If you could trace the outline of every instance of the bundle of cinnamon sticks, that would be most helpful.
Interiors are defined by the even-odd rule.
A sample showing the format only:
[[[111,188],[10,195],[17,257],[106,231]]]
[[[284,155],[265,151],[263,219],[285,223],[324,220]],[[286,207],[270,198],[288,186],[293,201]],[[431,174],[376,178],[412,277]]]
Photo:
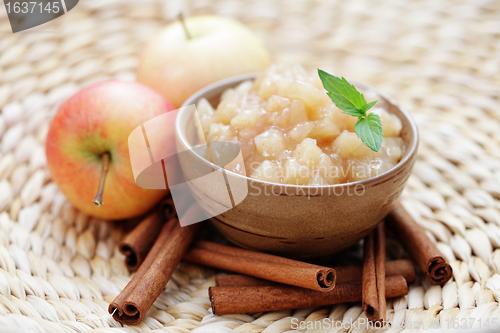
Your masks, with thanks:
[[[138,324],[164,288],[181,259],[195,263],[237,273],[239,275],[220,275],[216,277],[216,286],[208,288],[213,313],[217,315],[260,312],[318,306],[349,302],[361,301],[368,319],[375,321],[384,321],[386,313],[386,299],[406,295],[408,291],[408,284],[416,280],[414,265],[410,260],[385,261],[385,227],[390,228],[404,241],[408,251],[430,281],[436,284],[443,284],[451,278],[451,268],[425,233],[399,203],[383,224],[382,222],[364,241],[364,260],[362,266],[326,267],[281,257],[200,240],[193,242],[200,223],[182,228],[179,224],[170,198],[161,205],[161,210],[150,213],[120,244],[120,249],[126,256],[125,262],[130,271],[138,269],[131,281],[110,305],[109,311],[117,321],[127,324]]]

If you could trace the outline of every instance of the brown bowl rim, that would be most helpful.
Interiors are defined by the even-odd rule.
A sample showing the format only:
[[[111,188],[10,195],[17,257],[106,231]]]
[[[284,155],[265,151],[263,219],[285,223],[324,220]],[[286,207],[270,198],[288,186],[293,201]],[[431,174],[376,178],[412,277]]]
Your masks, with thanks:
[[[375,91],[379,96],[398,108],[402,115],[408,119],[410,126],[413,139],[413,145],[407,148],[409,150],[402,160],[391,169],[377,176],[357,181],[338,184],[326,185],[299,185],[274,183],[255,179],[227,170],[224,172],[233,176],[245,179],[252,182],[259,183],[268,186],[276,186],[290,188],[310,189],[319,188],[345,188],[360,185],[367,185],[382,179],[402,169],[413,160],[417,152],[419,141],[418,129],[415,121],[411,115],[406,109],[402,107],[390,96],[366,84],[353,81],[349,81],[354,85],[363,89]],[[254,72],[231,77],[217,81],[199,90],[188,98],[182,105],[179,110],[176,118],[175,125],[176,139],[180,139],[182,144],[188,149],[192,148],[181,129],[181,116],[188,110],[187,106],[191,105],[195,105],[198,100],[208,94],[213,90],[218,89],[222,86],[234,86],[242,82],[255,79],[259,73]],[[208,164],[215,169],[219,169],[220,167],[205,159],[199,155],[195,154],[204,162]]]

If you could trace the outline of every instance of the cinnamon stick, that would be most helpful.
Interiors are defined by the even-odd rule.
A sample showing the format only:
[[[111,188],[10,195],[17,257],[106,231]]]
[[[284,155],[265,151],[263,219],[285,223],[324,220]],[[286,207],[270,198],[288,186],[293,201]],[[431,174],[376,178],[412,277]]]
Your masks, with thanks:
[[[332,290],[327,292],[323,292],[290,286],[260,286],[238,287],[210,287],[209,292],[213,313],[216,315],[261,312],[321,306],[341,303],[361,301],[362,295],[362,284],[358,282],[356,283],[339,284]],[[406,281],[401,275],[388,277],[386,280],[385,296],[389,298],[402,296],[408,294],[408,289]]]
[[[199,241],[185,254],[184,259],[195,263],[244,274],[272,281],[301,287],[325,292],[333,289],[335,285],[335,269],[324,267],[268,254],[250,251],[242,249],[210,242],[203,241]]]
[[[176,208],[174,204],[173,198],[170,196],[161,201],[161,202],[159,206],[159,212],[160,216],[164,221],[168,221],[169,220],[176,215]]]
[[[395,232],[407,250],[422,270],[429,281],[437,285],[443,285],[452,277],[452,269],[435,245],[427,236],[421,226],[420,227],[400,203],[397,203],[395,207],[391,212],[386,219],[387,226]]]
[[[386,269],[386,244],[385,225],[382,221],[378,226],[374,233],[375,237],[375,261],[377,282],[378,304],[378,310],[379,314],[378,318],[367,318],[373,321],[385,321],[386,317],[386,302],[385,291]]]
[[[125,263],[129,271],[134,271],[138,269],[146,257],[158,235],[165,221],[169,220],[176,215],[176,211],[172,198],[168,197],[161,202],[160,207],[160,211],[156,210],[152,212],[133,229],[119,244],[119,251],[125,255]]]
[[[362,307],[368,319],[369,318],[378,317],[378,295],[377,288],[375,259],[374,244],[374,236],[372,231],[368,236],[365,237],[364,244],[364,254],[362,278]]]
[[[386,277],[397,275],[402,275],[408,283],[412,283],[416,280],[416,276],[415,269],[411,260],[401,259],[397,260],[386,262]],[[362,270],[362,266],[345,266],[343,267],[335,267],[337,274],[337,283],[361,282]]]
[[[362,278],[362,306],[368,319],[372,321],[381,321],[385,320],[386,307],[385,288],[385,231],[383,223],[382,223],[365,238],[364,247],[364,256]]]
[[[159,295],[160,295],[182,257],[192,241],[200,225],[199,223],[191,225],[185,227],[181,227],[177,219],[173,218],[163,227],[157,239],[145,260],[132,279],[123,290],[110,305],[108,310],[115,320],[128,325],[138,324],[142,320],[146,313]]]
[[[145,260],[140,266],[137,272],[128,284],[109,306],[109,311],[117,321],[121,321],[124,316],[123,306],[128,297],[140,283],[142,278],[153,263],[163,246],[166,242],[177,222],[177,219],[172,219],[164,225],[153,246],[147,256]]]
[[[246,286],[267,286],[280,285],[274,282],[249,276],[236,274],[230,274],[228,275],[217,275],[215,279],[216,286],[223,287],[237,286],[241,287]],[[398,275],[402,275],[408,283],[414,282],[416,278],[415,270],[413,264],[410,260],[402,259],[400,260],[390,261],[386,263],[386,277]],[[337,276],[336,283],[337,285],[347,283],[361,282],[362,270],[362,266],[342,266],[340,267],[334,267]]]
[[[227,275],[217,275],[215,278],[216,287],[239,287],[260,286],[270,286],[281,285],[275,282],[257,278],[250,276],[238,274],[231,274]]]
[[[125,255],[125,263],[129,271],[134,271],[138,269],[146,257],[164,224],[163,220],[159,216],[158,212],[155,211],[151,213],[132,230],[119,244],[119,251]]]

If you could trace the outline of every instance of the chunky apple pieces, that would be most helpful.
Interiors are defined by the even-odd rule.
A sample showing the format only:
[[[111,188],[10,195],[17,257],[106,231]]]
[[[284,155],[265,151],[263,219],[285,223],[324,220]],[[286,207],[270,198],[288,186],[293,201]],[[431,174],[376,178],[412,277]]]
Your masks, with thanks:
[[[217,108],[213,109],[206,100],[201,100],[197,106],[201,117],[200,126],[208,142],[228,141],[239,145],[243,155],[247,175],[252,178],[273,183],[319,186],[357,181],[376,176],[394,167],[402,157],[404,146],[400,135],[402,124],[399,118],[385,109],[382,101],[367,112],[377,114],[381,119],[384,136],[380,150],[376,152],[364,145],[355,132],[356,117],[343,113],[328,97],[318,76],[310,74],[300,66],[273,65],[253,81],[246,81],[234,88],[225,91]],[[379,99],[372,91],[363,91],[368,102]],[[240,166],[234,165],[234,172],[244,169]]]

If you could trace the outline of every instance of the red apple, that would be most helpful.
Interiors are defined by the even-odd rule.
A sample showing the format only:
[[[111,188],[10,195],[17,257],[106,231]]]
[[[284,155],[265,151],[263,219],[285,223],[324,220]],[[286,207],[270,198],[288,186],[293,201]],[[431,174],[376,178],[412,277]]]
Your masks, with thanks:
[[[195,92],[209,84],[228,77],[251,72],[261,71],[270,65],[270,57],[268,52],[257,36],[250,30],[242,24],[232,19],[214,16],[200,16],[185,18],[185,30],[180,21],[174,22],[163,29],[160,34],[149,43],[143,53],[137,71],[137,80],[153,88],[162,94],[177,107],[181,106],[184,101]]]
[[[92,216],[107,219],[125,219],[145,213],[167,194],[167,190],[150,190],[141,188],[135,184],[129,156],[128,139],[131,132],[146,121],[174,109],[171,103],[158,93],[150,88],[138,83],[113,81],[92,85],[78,92],[61,105],[51,123],[46,142],[47,161],[53,179],[68,199],[75,207]],[[99,187],[103,162],[103,156],[109,153],[109,167],[103,190],[103,207],[97,207],[93,202]],[[172,138],[171,146],[176,145]]]

